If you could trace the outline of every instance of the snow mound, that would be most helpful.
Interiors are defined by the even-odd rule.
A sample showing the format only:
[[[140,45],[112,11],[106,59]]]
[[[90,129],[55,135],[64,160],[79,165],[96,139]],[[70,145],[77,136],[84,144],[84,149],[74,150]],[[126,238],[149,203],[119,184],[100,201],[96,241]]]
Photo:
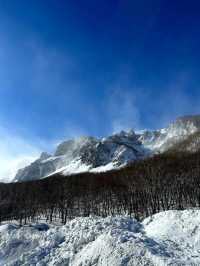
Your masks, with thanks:
[[[19,227],[15,225],[4,225],[0,226],[0,265],[8,266],[21,265],[31,265],[42,266],[46,265],[55,266],[90,266],[94,265],[99,266],[113,266],[156,265],[160,266],[165,265],[200,265],[200,210],[188,210],[186,211],[169,211],[160,213],[146,219],[141,223],[127,217],[109,217],[105,218],[93,217],[77,218],[67,222],[64,226],[48,225],[49,230],[38,230],[38,226],[27,226]]]
[[[143,225],[147,236],[153,239],[162,245],[172,258],[173,265],[200,265],[200,210],[194,210],[176,211],[172,211],[162,212],[155,215],[151,217],[147,218],[143,221]]]

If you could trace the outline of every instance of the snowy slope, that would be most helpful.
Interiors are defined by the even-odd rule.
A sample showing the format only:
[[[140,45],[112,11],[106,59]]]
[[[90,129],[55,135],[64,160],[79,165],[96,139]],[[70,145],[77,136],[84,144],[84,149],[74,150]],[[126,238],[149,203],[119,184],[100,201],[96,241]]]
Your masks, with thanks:
[[[90,171],[94,172],[105,171],[118,168],[136,160],[137,160],[158,152],[163,152],[174,147],[181,141],[187,140],[188,137],[200,131],[200,116],[187,116],[185,117],[181,117],[164,129],[153,131],[141,131],[136,133],[132,130],[125,132],[123,131],[117,134],[112,135],[106,138],[99,139],[92,137],[83,137],[65,141],[59,144],[54,154],[50,155],[42,152],[41,157],[28,166],[18,171],[13,181],[24,181],[37,179],[46,177],[55,173],[61,172],[67,175],[68,174]],[[196,146],[196,139],[194,144],[193,138],[185,151]]]
[[[63,226],[48,225],[44,225],[39,227],[35,225],[19,227],[11,224],[5,224],[0,226],[0,266],[12,266],[17,265],[24,266],[33,265],[42,266],[46,265],[63,266],[89,266],[93,265],[100,266],[121,266],[146,265],[150,266],[175,265],[200,265],[200,210],[188,210],[184,211],[172,211],[162,212],[144,220],[141,224],[135,220],[125,217],[114,217],[100,218],[96,217],[78,218],[68,222]]]

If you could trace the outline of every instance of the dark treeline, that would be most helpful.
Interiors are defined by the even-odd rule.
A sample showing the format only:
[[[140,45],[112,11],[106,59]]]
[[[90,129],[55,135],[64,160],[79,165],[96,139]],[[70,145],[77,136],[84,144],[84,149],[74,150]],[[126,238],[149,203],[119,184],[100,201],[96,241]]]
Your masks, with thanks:
[[[140,219],[163,210],[176,209],[182,209],[200,206],[200,152],[193,154],[168,154],[158,155],[151,158],[139,161],[121,170],[95,174],[93,173],[84,173],[65,177],[58,174],[42,180],[32,181],[20,183],[0,184],[0,221],[9,220],[18,220],[20,224],[34,221],[43,218],[50,222],[58,218],[64,223],[70,218],[77,216],[86,216],[93,215],[104,216],[122,214],[127,214],[138,219]]]

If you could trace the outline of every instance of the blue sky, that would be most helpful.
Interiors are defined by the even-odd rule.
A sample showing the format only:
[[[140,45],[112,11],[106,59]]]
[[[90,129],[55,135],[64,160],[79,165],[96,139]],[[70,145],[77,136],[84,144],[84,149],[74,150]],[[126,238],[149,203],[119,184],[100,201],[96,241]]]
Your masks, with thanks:
[[[5,166],[15,164],[20,162],[28,157],[33,158],[42,150],[52,150],[55,144],[62,139],[85,134],[99,136],[103,136],[122,129],[133,128],[137,129],[163,127],[179,115],[200,113],[200,16],[200,5],[199,1],[176,0],[172,1],[157,0],[153,1],[113,0],[92,1],[32,0],[0,1],[0,145],[1,151],[0,164]]]

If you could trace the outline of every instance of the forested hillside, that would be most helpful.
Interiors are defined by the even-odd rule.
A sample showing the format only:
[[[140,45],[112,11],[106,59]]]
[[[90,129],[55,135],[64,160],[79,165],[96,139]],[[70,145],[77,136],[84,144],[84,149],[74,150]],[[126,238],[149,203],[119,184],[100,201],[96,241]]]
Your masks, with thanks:
[[[137,162],[122,169],[103,173],[85,173],[67,176],[57,174],[45,179],[20,183],[0,184],[0,220],[18,220],[21,224],[43,218],[50,222],[59,218],[64,224],[68,218],[93,215],[104,216],[120,214],[127,214],[138,219],[143,218],[163,210],[176,209],[182,209],[200,206],[200,152],[191,154],[173,153],[159,155]]]

